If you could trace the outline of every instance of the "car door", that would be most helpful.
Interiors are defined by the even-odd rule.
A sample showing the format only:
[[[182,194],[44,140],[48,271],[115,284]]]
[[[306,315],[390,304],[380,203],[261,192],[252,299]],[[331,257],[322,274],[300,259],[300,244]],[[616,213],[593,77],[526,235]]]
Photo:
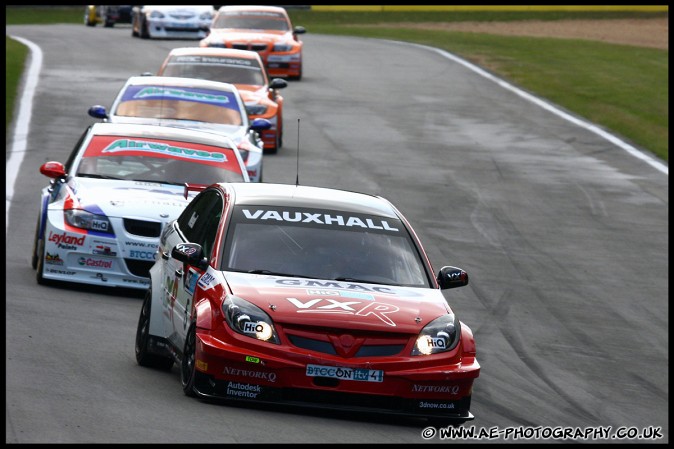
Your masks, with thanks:
[[[168,261],[167,272],[167,283],[169,294],[171,325],[169,337],[180,350],[190,323],[194,301],[194,293],[198,279],[203,274],[203,270],[178,261],[171,256]],[[203,192],[194,199],[178,220],[177,224],[184,243],[196,243],[202,246],[206,258],[210,260],[215,238],[224,207],[224,201],[222,196],[215,188]]]

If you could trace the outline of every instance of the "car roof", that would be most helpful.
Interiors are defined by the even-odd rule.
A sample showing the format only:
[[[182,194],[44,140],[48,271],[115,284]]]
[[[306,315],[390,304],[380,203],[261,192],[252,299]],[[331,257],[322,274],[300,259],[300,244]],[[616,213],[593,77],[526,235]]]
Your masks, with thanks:
[[[282,7],[265,5],[267,6],[257,5],[227,5],[221,6],[218,10],[218,12],[225,11],[257,11],[280,12],[286,15],[286,10]]]
[[[229,137],[224,137],[220,134],[191,129],[161,125],[144,124],[111,123],[109,122],[97,122],[92,125],[91,132],[94,135],[127,136],[145,137],[170,140],[182,141],[186,141],[213,146],[229,148],[236,148],[235,144]]]
[[[189,87],[204,88],[238,93],[238,89],[233,84],[211,80],[196,78],[173,77],[165,76],[143,75],[145,76],[135,76],[131,77],[127,80],[126,85],[166,85],[184,87]]]
[[[322,187],[290,184],[264,183],[221,183],[220,187],[231,192],[234,199],[234,205],[259,205],[291,207],[299,207],[334,210],[357,213],[361,213],[395,218],[399,218],[399,213],[391,203],[386,199],[376,195],[338,189]]]
[[[169,53],[170,56],[195,55],[216,56],[222,56],[237,57],[249,59],[261,59],[257,51],[228,48],[216,47],[180,47],[172,49]]]

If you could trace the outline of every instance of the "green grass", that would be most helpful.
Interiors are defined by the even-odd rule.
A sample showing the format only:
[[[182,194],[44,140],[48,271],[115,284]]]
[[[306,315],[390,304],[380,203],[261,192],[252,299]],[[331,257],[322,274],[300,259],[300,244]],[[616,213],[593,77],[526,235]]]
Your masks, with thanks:
[[[646,149],[668,162],[668,51],[577,40],[500,36],[483,34],[382,27],[385,23],[424,22],[582,19],[668,17],[668,13],[607,12],[321,12],[289,9],[294,25],[304,25],[310,33],[360,36],[413,42],[441,48],[475,63],[539,97],[546,98],[562,107],[623,137],[637,146]],[[6,7],[7,24],[60,23],[83,23],[84,6],[76,7]],[[10,106],[10,71],[23,67],[22,56],[11,48],[19,43],[7,43],[7,113],[12,110]],[[368,27],[372,23],[380,27]]]
[[[13,116],[14,107],[19,84],[24,65],[28,52],[28,48],[22,44],[6,36],[6,131]]]

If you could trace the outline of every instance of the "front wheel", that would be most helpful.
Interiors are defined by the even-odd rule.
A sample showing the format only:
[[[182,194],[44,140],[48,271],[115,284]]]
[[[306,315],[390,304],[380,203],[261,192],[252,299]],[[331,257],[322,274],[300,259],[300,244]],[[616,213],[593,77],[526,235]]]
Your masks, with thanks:
[[[194,389],[196,371],[195,370],[196,337],[196,325],[192,324],[187,332],[181,365],[181,381],[183,390],[186,395],[192,397],[196,396]]]
[[[138,364],[142,366],[168,371],[173,366],[174,362],[172,358],[164,357],[155,354],[151,354],[149,350],[150,336],[149,332],[151,312],[152,290],[148,289],[142,306],[137,328],[137,332],[135,342],[135,356]]]

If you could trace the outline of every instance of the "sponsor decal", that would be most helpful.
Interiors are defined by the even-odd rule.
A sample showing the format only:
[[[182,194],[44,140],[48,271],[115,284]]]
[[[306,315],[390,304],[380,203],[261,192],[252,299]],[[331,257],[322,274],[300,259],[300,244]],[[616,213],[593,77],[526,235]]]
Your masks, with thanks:
[[[124,244],[125,246],[129,247],[143,248],[147,248],[155,250],[158,248],[158,244],[152,243],[148,243],[132,241],[125,241]]]
[[[420,401],[418,405],[419,408],[440,409],[454,409],[455,404],[453,403],[430,402],[427,401]]]
[[[190,255],[196,253],[197,249],[186,244],[180,243],[176,245],[176,249],[181,252],[185,254]]]
[[[197,215],[196,210],[193,214],[188,222],[188,226],[192,229],[199,216]]]
[[[114,250],[113,252],[111,247],[106,245],[97,245],[92,249],[92,253],[97,255],[116,256],[117,254]]]
[[[212,287],[211,283],[215,280],[214,276],[208,273],[204,273],[201,277],[198,282],[198,286],[203,289],[206,290]]]
[[[236,66],[242,66],[253,67],[253,59],[242,59],[227,57],[199,56],[184,55],[182,56],[177,56],[171,61],[170,65],[183,64],[214,64]]]
[[[133,259],[148,260],[155,260],[155,257],[156,253],[154,252],[146,251],[130,250],[129,253],[129,257]]]
[[[339,296],[340,292],[336,290],[325,290],[311,289],[307,289],[306,291],[308,295],[315,296]]]
[[[179,147],[163,143],[156,142],[125,139],[119,139],[114,141],[109,145],[103,149],[102,153],[113,153],[122,152],[130,150],[146,152],[150,153],[167,154],[185,159],[215,162],[227,162],[227,156],[220,152],[212,152],[204,150],[198,150],[187,148]]]
[[[253,378],[264,380],[272,383],[276,382],[277,377],[277,373],[270,372],[251,370],[241,369],[224,366],[223,374],[234,376],[248,377]]]
[[[122,278],[122,282],[124,283],[135,284],[145,285],[149,286],[150,284],[150,280],[140,280],[134,279]]]
[[[398,306],[376,302],[369,302],[365,306],[361,306],[362,302],[356,301],[341,302],[331,298],[317,298],[308,300],[304,302],[296,298],[285,298],[298,309],[298,313],[344,314],[365,317],[372,316],[377,318],[389,326],[396,326],[395,322],[387,315],[400,311]]]
[[[258,364],[261,362],[259,358],[258,357],[250,356],[246,356],[245,359],[246,362],[254,363]]]
[[[193,295],[196,287],[197,282],[199,278],[199,274],[195,269],[190,268],[188,272],[186,277],[186,281],[184,285],[184,291],[188,293],[189,295]]]
[[[257,209],[257,210],[242,209],[243,214],[246,219],[263,221],[267,220],[291,222],[295,223],[310,224],[327,225],[349,227],[356,227],[373,230],[382,230],[396,232],[400,229],[390,226],[387,220],[376,218],[367,218],[356,216],[333,215],[326,213],[311,213],[302,211],[272,210]]]
[[[76,274],[76,272],[74,271],[70,271],[55,269],[45,267],[45,271],[52,273],[57,274],[68,276],[72,276]]]
[[[47,252],[45,256],[45,262],[46,264],[59,265],[63,265],[64,263],[65,262],[61,259],[59,254],[51,254]]]
[[[324,288],[341,289],[350,291],[367,292],[373,292],[389,294],[395,294],[394,290],[390,288],[381,286],[365,286],[357,284],[346,283],[337,281],[329,281],[313,280],[309,279],[305,280],[299,279],[278,279],[274,282],[280,286],[303,287],[313,287]]]
[[[113,261],[111,260],[96,259],[88,257],[80,257],[78,260],[78,264],[82,266],[98,268],[111,269],[112,267]]]
[[[307,365],[306,372],[306,376],[311,377],[322,377],[333,378],[341,380],[363,381],[370,382],[383,382],[384,371],[380,370],[357,369],[341,367],[314,365]]]
[[[413,384],[411,392],[428,393],[442,393],[451,394],[455,395],[459,393],[460,389],[459,385],[425,385]]]
[[[77,237],[70,235],[66,234],[65,232],[61,234],[54,234],[51,230],[47,241],[53,242],[58,245],[64,244],[80,246],[84,245],[85,240],[85,236]]]
[[[96,275],[91,277],[97,279],[98,279],[103,282],[107,282],[108,280],[103,273],[96,273]]]
[[[255,399],[262,391],[262,387],[259,385],[253,385],[244,383],[234,382],[228,382],[226,393],[228,396],[243,397],[251,399]]]
[[[153,86],[137,87],[133,86],[128,88],[128,92],[136,91],[133,95],[133,99],[138,100],[156,99],[161,100],[182,100],[193,101],[223,106],[230,103],[230,93],[200,89],[180,88],[171,87]],[[126,100],[129,95],[126,94],[124,96]]]

